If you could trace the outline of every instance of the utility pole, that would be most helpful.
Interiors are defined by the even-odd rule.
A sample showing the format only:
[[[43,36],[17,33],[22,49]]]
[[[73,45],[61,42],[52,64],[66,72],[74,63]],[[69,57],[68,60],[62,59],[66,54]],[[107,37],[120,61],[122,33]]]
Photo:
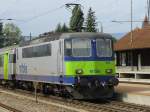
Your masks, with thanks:
[[[133,71],[134,70],[133,59],[133,50],[132,52],[133,48],[133,0],[131,0],[131,35],[129,36],[131,36],[130,40],[131,44],[130,42],[131,46],[131,70]]]
[[[148,23],[150,20],[150,0],[147,0],[147,11],[148,19]]]
[[[30,42],[32,39],[32,35],[30,31],[30,37],[29,35],[30,38]]]
[[[100,23],[101,27],[100,25],[101,28],[101,31],[99,32],[103,33],[103,25],[101,21],[96,22],[99,23]]]
[[[130,22],[130,29],[131,27],[130,31],[131,29],[130,33],[131,31],[130,36],[130,43],[129,43],[131,46],[130,52],[131,60],[130,58],[131,68],[132,72],[134,70],[133,59],[133,22],[142,22],[140,21],[133,21],[133,0],[130,0],[130,6],[131,4],[130,11],[130,21],[117,21],[115,20],[111,22],[120,22],[118,23],[125,22]]]

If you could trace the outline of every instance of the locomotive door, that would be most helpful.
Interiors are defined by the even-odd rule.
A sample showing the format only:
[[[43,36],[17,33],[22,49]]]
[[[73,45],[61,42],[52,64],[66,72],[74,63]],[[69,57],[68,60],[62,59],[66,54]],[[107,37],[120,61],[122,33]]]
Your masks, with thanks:
[[[8,77],[8,61],[9,63],[8,58],[8,53],[5,53],[4,56],[4,79],[6,79],[7,81]]]
[[[58,65],[58,73],[60,78],[59,81],[62,82],[63,74],[63,56],[64,58],[63,53],[63,41],[60,40],[59,43],[59,48],[57,56],[58,54],[57,58],[58,57],[57,67]]]

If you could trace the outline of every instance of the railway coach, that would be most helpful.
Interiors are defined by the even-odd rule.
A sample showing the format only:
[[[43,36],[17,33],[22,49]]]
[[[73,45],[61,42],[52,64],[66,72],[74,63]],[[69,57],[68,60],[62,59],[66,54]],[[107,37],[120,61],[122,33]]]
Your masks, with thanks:
[[[0,69],[1,77],[0,77],[2,82],[10,82],[19,88],[32,89],[34,84],[33,82],[39,82],[38,89],[47,94],[51,93],[58,94],[68,95],[73,98],[78,99],[91,99],[108,98],[112,97],[114,90],[114,86],[118,85],[118,81],[115,77],[115,65],[113,49],[112,37],[107,34],[91,33],[65,33],[55,37],[51,36],[49,41],[30,44],[9,49],[10,50],[4,50],[0,52],[0,59],[1,65]]]

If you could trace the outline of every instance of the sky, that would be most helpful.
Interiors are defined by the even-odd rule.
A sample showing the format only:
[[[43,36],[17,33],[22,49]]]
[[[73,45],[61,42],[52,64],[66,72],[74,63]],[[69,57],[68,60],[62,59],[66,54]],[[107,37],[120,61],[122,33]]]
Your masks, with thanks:
[[[69,3],[79,3],[82,5],[82,9],[85,14],[84,16],[86,17],[89,7],[92,7],[93,11],[95,11],[96,16],[98,24],[98,28],[101,28],[101,22],[104,28],[104,32],[109,33],[124,33],[130,31],[130,24],[129,22],[117,23],[111,22],[114,20],[123,21],[130,20],[130,13],[131,15],[130,6],[131,0],[0,0],[0,19],[7,19],[11,18],[16,20],[12,21],[10,22],[12,22],[18,26],[21,30],[22,31],[22,35],[27,36],[31,33],[34,37],[45,32],[51,31],[55,29],[58,23],[62,23],[60,24],[66,23],[68,26],[71,15],[71,10],[67,9],[64,4]],[[136,20],[141,21],[143,20],[147,10],[147,0],[133,0],[133,20],[136,21]],[[141,27],[141,22],[134,22],[133,24],[134,28],[139,27]],[[8,23],[8,21],[3,21],[4,23]]]

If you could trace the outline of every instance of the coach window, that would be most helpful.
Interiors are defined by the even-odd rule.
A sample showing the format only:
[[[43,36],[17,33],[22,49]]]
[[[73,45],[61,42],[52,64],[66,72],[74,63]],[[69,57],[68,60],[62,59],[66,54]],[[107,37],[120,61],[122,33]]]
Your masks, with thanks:
[[[15,54],[9,54],[9,63],[16,63],[16,58]]]
[[[0,67],[3,67],[3,56],[0,56]]]

